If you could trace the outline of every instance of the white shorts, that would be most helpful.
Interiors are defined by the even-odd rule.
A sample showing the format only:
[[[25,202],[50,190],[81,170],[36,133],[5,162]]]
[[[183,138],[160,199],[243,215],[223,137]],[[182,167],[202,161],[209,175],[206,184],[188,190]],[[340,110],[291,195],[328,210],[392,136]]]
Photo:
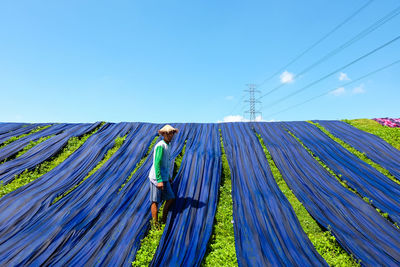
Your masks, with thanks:
[[[160,203],[165,200],[174,199],[175,199],[175,195],[172,189],[171,185],[169,181],[163,181],[164,185],[164,189],[162,190],[155,185],[151,182],[149,182],[150,186],[150,201],[153,202]]]

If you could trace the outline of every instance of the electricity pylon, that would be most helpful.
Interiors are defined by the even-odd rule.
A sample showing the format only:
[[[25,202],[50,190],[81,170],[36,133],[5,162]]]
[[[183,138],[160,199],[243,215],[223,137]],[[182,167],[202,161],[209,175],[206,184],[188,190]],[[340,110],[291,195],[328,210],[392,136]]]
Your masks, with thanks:
[[[260,93],[260,91],[255,89],[256,88],[256,84],[246,84],[247,87],[248,85],[248,89],[243,91],[248,92],[249,92],[249,100],[245,100],[245,102],[249,102],[249,110],[245,111],[245,113],[249,113],[249,120],[251,121],[255,121],[256,117],[256,114],[260,114],[261,116],[261,112],[256,110],[256,103],[261,103],[261,101],[257,100],[256,101],[255,95],[256,91],[258,93]]]

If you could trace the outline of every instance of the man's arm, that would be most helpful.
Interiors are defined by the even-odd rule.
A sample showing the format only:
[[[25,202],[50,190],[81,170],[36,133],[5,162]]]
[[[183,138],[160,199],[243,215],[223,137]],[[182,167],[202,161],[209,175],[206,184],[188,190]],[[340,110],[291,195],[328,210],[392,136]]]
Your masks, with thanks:
[[[155,160],[154,165],[155,169],[156,177],[157,182],[159,183],[163,181],[162,179],[161,172],[161,164],[163,152],[163,148],[162,146],[158,146],[156,149],[155,154]]]

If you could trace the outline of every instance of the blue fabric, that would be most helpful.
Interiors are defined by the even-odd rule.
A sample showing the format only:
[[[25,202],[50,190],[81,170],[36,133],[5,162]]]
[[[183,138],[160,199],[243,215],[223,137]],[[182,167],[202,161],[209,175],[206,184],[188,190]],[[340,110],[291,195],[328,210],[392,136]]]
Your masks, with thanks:
[[[26,170],[30,170],[34,169],[37,165],[54,156],[64,148],[68,141],[72,137],[79,137],[89,132],[99,126],[100,122],[92,124],[78,124],[67,130],[37,145],[30,149],[25,153],[21,156],[12,160],[6,162],[0,165],[0,181],[6,184],[14,180],[15,176],[21,173]]]
[[[103,218],[103,214],[112,200],[119,200],[118,190],[127,179],[146,152],[149,145],[156,134],[157,125],[141,124],[131,130],[120,149],[97,171],[69,194],[48,208],[46,213],[31,221],[23,228],[36,227],[39,231],[24,233],[20,233],[3,244],[0,248],[7,248],[4,246],[18,242],[22,244],[27,239],[36,240],[28,245],[28,249],[18,253],[16,257],[7,259],[7,264],[26,264],[37,265],[44,264],[51,261],[53,266],[57,260],[60,254],[70,252],[72,248],[79,246],[79,240],[84,244],[85,234],[90,235],[94,228],[94,224]],[[63,243],[63,250],[59,251],[57,244]],[[36,253],[30,254],[29,251],[41,251],[41,253]],[[75,233],[72,237],[69,233]],[[62,259],[67,259],[67,257],[62,257]],[[109,221],[110,217],[105,219]],[[75,258],[79,258],[78,254]]]
[[[147,228],[150,214],[149,193],[147,174],[152,162],[151,154],[144,164],[132,177],[120,192],[119,189],[129,176],[148,149],[148,145],[155,136],[160,125],[140,124],[138,132],[132,130],[119,150],[97,171],[69,194],[51,206],[39,217],[35,217],[26,224],[23,229],[35,228],[39,231],[19,231],[0,246],[0,255],[7,254],[7,248],[14,247],[19,242],[22,247],[26,245],[25,240],[31,240],[25,249],[8,255],[2,262],[11,265],[17,264],[30,265],[62,265],[81,266],[85,264],[91,266],[109,266],[130,265]],[[175,157],[183,147],[186,132],[182,131],[171,147],[174,152],[172,156]]]
[[[4,134],[18,129],[23,127],[29,125],[29,123],[0,123],[0,134]]]
[[[199,266],[205,254],[208,242],[210,238],[216,210],[221,170],[221,153],[218,128],[216,124],[197,124],[190,127],[196,133],[187,142],[186,149],[179,172],[173,182],[173,189],[176,193],[176,199],[169,213],[163,234],[150,266]]]
[[[90,230],[86,226],[94,223],[113,198],[115,199],[118,195],[118,190],[126,180],[141,158],[146,152],[148,146],[156,134],[157,125],[142,124],[140,125],[133,125],[132,129],[121,147],[103,166],[69,194],[48,208],[46,212],[32,219],[24,225],[24,230],[34,226],[38,231],[21,233],[19,232],[0,246],[1,249],[6,249],[7,245],[15,246],[14,244],[20,243],[23,244],[25,239],[35,240],[27,245],[24,250],[17,253],[18,255],[11,255],[2,262],[9,264],[27,264],[38,265],[49,261],[57,255],[57,244],[62,243],[65,250],[69,250],[71,245],[82,237],[85,229]],[[72,236],[67,233],[75,232],[76,234]],[[41,253],[32,253],[32,251],[41,251]]]
[[[284,124],[284,127],[294,133],[316,156],[345,181],[351,187],[357,190],[358,193],[369,198],[372,201],[373,205],[389,215],[392,220],[400,225],[400,185],[394,182],[378,171],[358,158],[313,125],[306,122],[292,122]]]
[[[296,139],[289,135],[283,128],[281,123],[254,123],[255,129],[262,137],[275,163],[289,187],[311,215],[318,223],[327,229],[331,229],[332,233],[344,249],[355,256],[355,258],[360,259],[363,266],[398,266],[400,262],[400,231],[384,218],[371,206],[365,202],[359,197],[344,187],[307,152]]]
[[[232,193],[234,208],[235,243],[239,266],[292,265],[326,265],[303,231],[289,203],[276,184],[261,146],[251,127],[261,134],[275,162],[287,183],[312,216],[325,228],[330,228],[339,243],[365,265],[375,266],[380,265],[395,266],[400,264],[400,231],[391,224],[360,198],[340,185],[299,143],[284,130],[282,123],[229,123],[225,124],[172,124],[181,130],[171,144],[171,157],[175,158],[181,151],[187,139],[187,146],[181,167],[173,183],[173,189],[177,199],[168,216],[167,224],[151,266],[168,265],[197,266],[201,263],[211,234],[216,208],[221,169],[221,156],[218,126],[222,129],[223,140],[232,174]],[[0,265],[5,266],[23,265],[80,266],[130,266],[135,257],[141,241],[148,229],[151,216],[149,196],[148,175],[152,162],[152,151],[145,162],[127,182],[130,175],[146,152],[161,125],[142,123],[106,123],[66,160],[48,173],[0,199]],[[74,190],[54,204],[53,200],[80,182],[96,165],[113,145],[116,137],[129,133],[120,149],[98,170]],[[293,129],[303,138],[310,138],[310,143],[318,139],[319,144],[314,146],[315,151],[325,148],[337,153],[340,149],[318,136],[314,130],[297,129],[293,123]],[[355,169],[357,165],[343,162],[352,158],[345,153],[338,161],[329,163],[350,173],[356,186],[365,170],[361,166],[359,174]],[[72,136],[77,128],[85,132],[83,125],[71,124],[54,128],[46,133],[57,132],[59,136]],[[393,198],[392,191],[378,180],[369,180],[366,193],[374,194],[380,190],[387,190],[388,196]],[[50,140],[65,140],[53,138],[46,141],[42,151],[50,151]]]
[[[30,124],[23,127],[21,125],[21,127],[11,131],[5,132],[7,133],[0,134],[0,144],[4,143],[12,137],[15,137],[21,135],[26,134],[38,127],[40,127],[48,125],[49,124]]]
[[[27,223],[35,218],[45,214],[53,201],[57,196],[61,195],[80,182],[102,159],[108,150],[113,147],[116,137],[125,135],[135,125],[127,123],[106,123],[80,147],[76,151],[60,164],[47,173],[38,178],[34,181],[11,192],[0,199],[0,243],[5,240],[11,235],[18,232]]]
[[[140,245],[140,242],[148,228],[151,216],[150,209],[148,178],[148,172],[152,164],[152,158],[153,150],[143,164],[117,196],[113,195],[112,199],[107,208],[99,212],[97,221],[95,220],[82,238],[71,245],[71,249],[62,249],[51,262],[55,264],[81,265],[86,264],[90,266],[130,266]],[[171,157],[174,158],[179,154],[190,131],[186,131],[182,125],[172,125],[182,130],[171,144]],[[91,214],[89,207],[88,213]]]
[[[335,136],[339,138],[362,153],[365,153],[366,156],[386,169],[398,180],[400,180],[400,151],[389,144],[377,136],[358,129],[344,122],[338,121],[323,121],[317,120],[316,122],[325,128]]]
[[[7,158],[11,157],[15,155],[27,145],[32,141],[36,141],[42,137],[44,137],[52,135],[56,135],[61,133],[64,131],[73,127],[73,124],[61,123],[63,124],[56,124],[49,127],[45,129],[26,136],[19,139],[7,145],[1,149],[0,150],[0,161],[2,161]]]
[[[222,132],[223,142],[226,154],[231,171],[234,227],[236,252],[239,266],[327,266],[323,258],[319,255],[303,230],[289,202],[280,190],[273,177],[266,157],[257,137],[250,127],[250,123],[225,123],[220,125]]]

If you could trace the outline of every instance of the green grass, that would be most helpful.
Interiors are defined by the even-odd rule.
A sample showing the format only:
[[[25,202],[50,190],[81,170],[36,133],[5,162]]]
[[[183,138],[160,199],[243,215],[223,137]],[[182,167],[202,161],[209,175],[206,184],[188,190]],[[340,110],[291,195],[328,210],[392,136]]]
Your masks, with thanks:
[[[160,223],[161,225],[161,229],[156,229],[151,220],[151,226],[149,230],[145,236],[141,241],[140,247],[136,254],[135,259],[132,263],[132,266],[148,266],[152,260],[163,233],[165,225]],[[174,174],[173,176],[174,178],[181,165],[183,156],[185,152],[186,148],[186,140],[185,144],[180,154],[175,158]],[[158,214],[158,221],[161,222],[161,218],[165,202],[159,207]],[[180,253],[178,252],[171,252],[174,253]],[[150,213],[150,208],[149,211]]]
[[[0,198],[9,193],[35,180],[50,171],[61,163],[66,159],[74,152],[92,135],[99,130],[104,123],[104,122],[92,131],[81,137],[73,137],[69,139],[67,144],[63,150],[58,154],[38,165],[35,169],[30,171],[26,170],[22,173],[20,175],[16,175],[15,179],[7,185],[0,184]]]
[[[164,224],[161,225],[161,229],[158,229],[152,224],[150,229],[144,239],[141,240],[141,244],[140,248],[137,253],[134,262],[132,262],[132,266],[139,267],[148,267],[156,251],[158,245],[163,233],[165,226]],[[162,214],[162,207],[159,211],[159,214]],[[169,252],[172,253],[180,253],[178,252]]]
[[[68,190],[68,191],[57,197],[53,200],[52,204],[56,203],[58,201],[67,195],[74,190],[99,169],[110,159],[113,154],[115,154],[122,145],[125,140],[127,136],[127,133],[126,135],[117,137],[115,140],[114,146],[110,149],[109,149],[103,159],[87,174],[85,178]]]
[[[351,120],[342,120],[345,122],[361,130],[368,132],[377,136],[381,138],[390,144],[394,147],[400,150],[400,128],[393,128],[386,126],[384,126],[373,120],[367,119],[355,119]]]
[[[219,195],[217,208],[214,222],[212,235],[209,242],[205,256],[202,263],[202,266],[238,266],[235,249],[234,230],[232,222],[233,220],[233,204],[231,194],[232,187],[231,182],[231,174],[224,148],[222,138],[221,136],[222,163],[221,184],[219,190]]]
[[[356,260],[343,249],[336,240],[334,236],[328,231],[324,231],[312,217],[290,189],[284,180],[279,170],[276,166],[260,135],[256,133],[262,146],[275,180],[279,187],[290,203],[295,212],[298,219],[304,231],[307,235],[317,251],[325,260],[330,266],[359,266]]]
[[[389,171],[385,169],[378,164],[374,162],[370,159],[363,153],[350,146],[350,145],[346,143],[340,139],[331,134],[327,129],[317,123],[309,122],[319,128],[322,131],[332,139],[341,145],[350,152],[352,153],[365,162],[390,179],[400,185],[400,181],[396,179],[393,175],[391,175]],[[388,135],[384,135],[383,133],[385,132],[392,133],[391,129],[388,127],[390,129],[381,129],[379,133],[383,136],[387,136],[385,137],[388,138]],[[364,125],[364,129],[366,124],[365,122],[364,122],[360,125]],[[393,144],[396,144],[392,139]],[[400,134],[400,130],[398,133]],[[400,138],[398,141],[400,142]]]

